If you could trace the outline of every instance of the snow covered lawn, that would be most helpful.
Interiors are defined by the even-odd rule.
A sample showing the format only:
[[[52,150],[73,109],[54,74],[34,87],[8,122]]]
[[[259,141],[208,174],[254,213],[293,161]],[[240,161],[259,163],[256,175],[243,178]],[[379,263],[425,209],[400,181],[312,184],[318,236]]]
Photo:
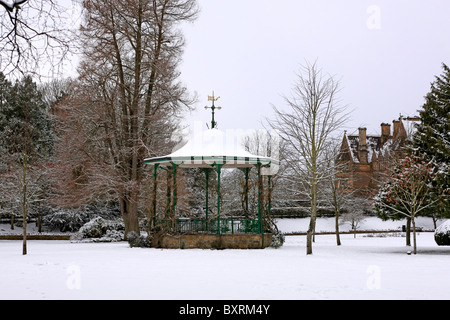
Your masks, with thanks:
[[[28,256],[21,256],[21,241],[0,241],[0,299],[139,299],[238,300],[249,299],[253,300],[336,299],[450,299],[450,247],[439,247],[435,244],[432,233],[420,233],[418,237],[418,256],[408,255],[404,237],[370,237],[347,235],[342,236],[342,247],[335,246],[335,236],[317,236],[313,256],[306,256],[305,236],[287,236],[285,245],[279,249],[251,250],[171,250],[132,248],[125,242],[115,243],[71,243],[67,241],[28,241]]]
[[[381,231],[386,230],[401,230],[402,225],[406,225],[406,220],[392,221],[393,220],[383,221],[379,218],[370,216],[365,218],[360,223],[357,230],[370,230],[372,231],[377,230]],[[292,219],[285,218],[287,219],[276,219],[279,230],[285,233],[304,232],[308,230],[310,218]],[[323,232],[335,232],[335,217],[330,218],[318,218],[316,224],[316,230],[318,233]],[[434,227],[432,218],[426,217],[418,217],[416,220],[416,228],[421,227],[425,230],[434,230]],[[339,226],[340,232],[346,232],[351,231],[351,227],[349,223],[344,223]],[[437,225],[441,224],[446,220],[438,220]]]

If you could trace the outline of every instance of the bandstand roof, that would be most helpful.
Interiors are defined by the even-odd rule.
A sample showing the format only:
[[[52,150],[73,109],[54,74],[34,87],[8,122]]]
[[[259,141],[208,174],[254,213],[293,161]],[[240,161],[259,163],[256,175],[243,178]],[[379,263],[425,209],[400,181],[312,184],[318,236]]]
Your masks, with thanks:
[[[227,134],[218,129],[214,128],[191,136],[189,141],[182,147],[171,154],[165,156],[145,159],[145,164],[168,166],[176,165],[187,168],[212,168],[219,164],[224,168],[249,168],[257,165],[261,165],[263,175],[273,175],[278,171],[279,161],[268,157],[254,155],[245,150],[241,144],[238,137]]]

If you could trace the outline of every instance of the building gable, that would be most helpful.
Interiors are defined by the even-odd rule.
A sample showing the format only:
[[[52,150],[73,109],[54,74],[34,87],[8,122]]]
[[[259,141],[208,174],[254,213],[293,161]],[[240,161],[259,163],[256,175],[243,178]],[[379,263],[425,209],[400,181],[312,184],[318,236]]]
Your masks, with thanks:
[[[339,176],[350,180],[352,189],[358,189],[365,192],[369,189],[376,189],[380,175],[386,172],[387,168],[391,165],[392,156],[403,157],[403,149],[408,138],[408,133],[405,128],[402,117],[400,119],[393,121],[393,131],[391,135],[391,125],[385,123],[381,124],[381,135],[366,135],[366,128],[359,128],[359,135],[349,135],[345,132],[337,162],[351,164],[345,167],[346,171],[339,174]],[[419,118],[407,118],[406,121],[419,121]]]

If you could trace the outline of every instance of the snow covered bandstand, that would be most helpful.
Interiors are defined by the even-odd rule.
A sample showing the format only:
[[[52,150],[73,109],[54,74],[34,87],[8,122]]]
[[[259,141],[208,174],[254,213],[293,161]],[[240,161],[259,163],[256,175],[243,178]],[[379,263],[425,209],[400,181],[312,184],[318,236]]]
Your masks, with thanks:
[[[157,246],[164,248],[209,248],[232,249],[265,248],[271,244],[271,234],[265,226],[263,220],[263,176],[268,176],[269,186],[271,177],[278,171],[279,161],[268,157],[254,155],[245,150],[236,137],[215,128],[213,119],[213,128],[193,135],[185,145],[171,154],[165,156],[145,159],[145,163],[154,167],[154,178],[153,201],[151,210],[154,214],[152,218],[153,230],[167,230],[158,242]],[[230,168],[241,169],[245,176],[245,181],[243,193],[247,213],[248,211],[249,174],[251,169],[256,169],[258,180],[257,186],[258,202],[257,217],[228,217],[222,212],[221,203],[221,170]],[[205,173],[206,182],[205,195],[205,213],[204,217],[188,218],[177,218],[177,192],[176,187],[177,171],[184,168],[201,168]],[[168,194],[170,203],[168,215],[164,217],[156,217],[156,202],[157,178],[159,169],[164,169],[171,178],[171,190]],[[210,212],[209,185],[210,175],[214,170],[217,175],[217,192],[216,213]],[[268,207],[270,215],[270,203]]]

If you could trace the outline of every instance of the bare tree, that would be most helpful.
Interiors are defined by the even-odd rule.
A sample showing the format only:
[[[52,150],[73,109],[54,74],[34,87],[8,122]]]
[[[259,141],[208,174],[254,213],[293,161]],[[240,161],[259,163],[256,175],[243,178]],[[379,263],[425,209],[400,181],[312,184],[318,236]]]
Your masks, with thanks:
[[[339,173],[345,170],[345,164],[339,164],[336,160],[341,152],[338,140],[334,140],[330,139],[331,143],[329,143],[327,148],[324,153],[324,159],[323,163],[326,168],[325,170],[329,171],[328,179],[324,180],[319,191],[320,197],[324,203],[332,207],[335,215],[335,228],[337,245],[340,246],[341,244],[339,229],[339,219],[343,208],[347,200],[352,192],[349,187],[348,179],[340,177]]]
[[[281,138],[286,142],[288,150],[286,157],[292,173],[297,179],[301,178],[311,204],[311,217],[307,235],[307,254],[312,254],[312,240],[316,222],[318,197],[318,183],[331,173],[325,170],[322,161],[328,143],[332,136],[344,123],[347,118],[345,107],[341,107],[338,98],[339,82],[330,76],[324,76],[321,70],[317,67],[316,63],[312,64],[307,63],[302,69],[302,73],[298,74],[298,80],[294,87],[291,97],[284,97],[289,109],[285,110],[274,107],[276,119],[269,121],[270,126],[279,132]]]
[[[358,196],[354,193],[348,195],[346,203],[345,208],[346,213],[343,214],[340,221],[341,224],[350,224],[351,228],[354,232],[354,236],[356,239],[356,233],[357,229],[361,226],[361,224],[366,218],[365,214],[365,210],[369,207],[369,202],[367,198],[362,197]]]
[[[280,142],[277,133],[269,130],[259,130],[243,137],[243,147],[252,154],[269,157],[279,160],[280,158]],[[278,229],[274,220],[269,214],[271,210],[274,191],[278,186],[279,179],[281,178],[279,167],[272,168],[272,172],[265,172],[263,167],[262,189],[263,220],[265,229],[270,230],[274,233],[279,233]],[[241,201],[244,212],[247,212],[246,207],[249,200],[248,198],[255,208],[255,213],[258,203],[258,194],[256,189],[259,183],[259,179],[255,173],[250,172],[249,176],[250,185],[246,185],[245,179],[241,176],[240,182],[241,186]],[[248,189],[252,190],[252,187],[256,187],[253,194],[249,197]]]
[[[51,0],[0,0],[0,70],[7,74],[18,72],[22,74],[47,72],[50,70],[62,66],[64,60],[70,53],[73,41],[72,34],[70,29],[75,26],[71,25],[73,10],[60,4],[61,1]],[[70,4],[70,0],[65,3]]]
[[[113,0],[101,1],[83,0],[84,17],[81,28],[83,55],[79,70],[80,75],[79,82],[58,113],[64,124],[65,136],[70,143],[72,154],[65,153],[65,160],[72,164],[72,184],[81,196],[93,196],[99,193],[114,193],[119,199],[125,226],[125,235],[132,231],[139,233],[138,208],[142,183],[150,173],[145,170],[143,160],[147,157],[156,156],[172,147],[170,137],[180,117],[181,112],[192,105],[193,99],[187,94],[187,90],[178,81],[177,67],[183,51],[184,39],[177,27],[180,23],[195,20],[197,13],[196,0]]]

